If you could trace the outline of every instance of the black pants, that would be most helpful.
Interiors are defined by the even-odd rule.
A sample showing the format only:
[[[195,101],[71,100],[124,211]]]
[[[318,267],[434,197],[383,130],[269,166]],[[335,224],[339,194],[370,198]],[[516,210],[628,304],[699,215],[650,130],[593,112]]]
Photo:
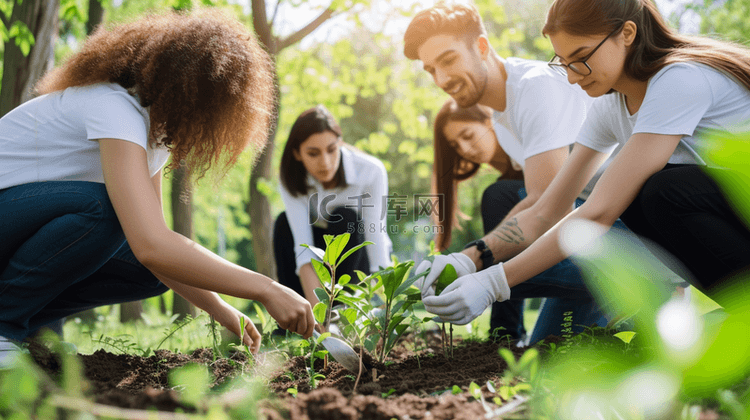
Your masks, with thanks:
[[[484,234],[486,235],[495,228],[521,199],[518,191],[525,186],[522,180],[499,180],[484,190],[481,206]],[[501,302],[493,302],[490,319],[490,334],[498,328],[502,328],[502,335],[509,334],[513,340],[525,338],[526,332],[523,321],[524,299],[512,299]]]
[[[682,262],[693,275],[691,282],[709,296],[728,309],[733,305],[732,298],[746,299],[748,295],[733,293],[728,296],[719,296],[719,292],[728,284],[727,279],[747,269],[750,265],[750,230],[738,217],[737,212],[727,200],[720,187],[702,167],[693,165],[668,165],[664,169],[650,177],[634,201],[624,213],[621,218],[631,230],[655,242]],[[727,170],[710,169],[716,175]]]
[[[275,223],[273,237],[274,255],[277,267],[278,282],[294,290],[302,296],[304,295],[300,279],[295,273],[296,269],[296,253],[304,249],[294,242],[292,232],[285,212],[281,212]],[[347,208],[337,208],[330,214],[334,216],[339,215],[343,217],[337,222],[329,222],[328,227],[324,229],[316,226],[312,226],[314,244],[310,244],[325,250],[324,234],[337,235],[350,232],[351,237],[342,255],[351,248],[364,242],[364,230],[358,228],[358,224],[356,212]],[[365,246],[351,255],[337,268],[336,273],[337,278],[344,274],[349,274],[352,278],[352,283],[356,284],[358,280],[355,269],[370,275],[369,262]]]

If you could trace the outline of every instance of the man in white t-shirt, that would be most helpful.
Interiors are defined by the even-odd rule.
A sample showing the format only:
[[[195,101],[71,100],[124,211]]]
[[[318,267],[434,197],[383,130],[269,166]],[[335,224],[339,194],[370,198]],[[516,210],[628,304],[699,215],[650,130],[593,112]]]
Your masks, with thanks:
[[[500,145],[512,159],[522,165],[524,176],[523,183],[502,180],[489,187],[483,196],[482,211],[486,234],[482,239],[468,243],[463,252],[451,254],[435,261],[432,271],[436,272],[423,283],[423,297],[432,294],[431,281],[447,263],[453,264],[460,275],[483,269],[495,263],[491,252],[496,243],[516,241],[522,233],[501,228],[519,212],[533,205],[545,190],[562,166],[578,133],[591,100],[582,90],[556,75],[544,62],[515,58],[502,58],[491,48],[479,13],[475,7],[461,4],[442,5],[423,10],[413,19],[406,32],[404,53],[409,59],[420,60],[437,85],[450,95],[461,108],[479,104],[491,107],[494,111],[493,119],[495,132]],[[567,303],[547,301],[545,305],[554,306],[557,314],[542,321],[553,324],[549,330],[538,323],[532,341],[545,338],[539,334],[559,333],[560,324],[587,325],[606,322],[580,280],[580,275],[574,265],[567,263],[544,276],[545,286],[532,290],[512,290],[512,301],[494,304],[490,330],[503,326],[513,338],[521,339],[524,333],[522,319],[523,297],[563,297]],[[574,277],[574,292],[554,289],[557,282],[566,283],[568,277]],[[416,272],[430,267],[430,262],[423,262]]]

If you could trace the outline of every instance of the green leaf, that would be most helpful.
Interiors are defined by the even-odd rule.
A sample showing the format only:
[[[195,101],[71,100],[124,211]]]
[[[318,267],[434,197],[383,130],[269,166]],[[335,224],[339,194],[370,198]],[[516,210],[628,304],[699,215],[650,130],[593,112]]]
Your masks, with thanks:
[[[325,235],[324,236],[324,241],[326,245],[326,249],[327,248],[331,245],[330,244],[334,237],[334,235],[331,235],[327,234]]]
[[[266,326],[267,320],[266,313],[261,306],[261,305],[256,302],[253,302],[253,306],[262,326]]]
[[[379,279],[383,285],[386,302],[393,300],[394,293],[398,285],[396,282],[394,268],[387,268],[381,271],[379,275]]]
[[[496,393],[496,390],[494,382],[490,381],[487,381],[486,385],[488,389],[488,391],[492,393]]]
[[[414,284],[419,277],[413,276],[405,280],[400,280],[400,284],[395,293],[397,296],[402,294]],[[408,271],[413,265],[413,261],[409,261],[402,264],[408,264],[407,270],[404,271],[400,278],[402,279],[407,275]]]
[[[337,283],[337,285],[343,286],[348,284],[351,280],[351,276],[348,274],[343,274],[339,279]]]
[[[324,251],[323,251],[317,247],[311,246],[307,244],[300,244],[300,246],[307,248],[315,254],[322,261],[324,258]]]
[[[477,400],[482,400],[483,398],[481,390],[481,388],[479,385],[472,381],[469,386],[469,391],[473,398]]]
[[[324,324],[327,309],[327,305],[326,304],[322,302],[317,302],[313,309],[313,313],[317,322],[321,324]]]
[[[332,281],[331,277],[331,273],[329,269],[321,262],[313,259],[311,263],[322,285],[325,289],[329,289]]]
[[[515,357],[509,349],[502,347],[498,350],[500,356],[505,360],[510,370],[514,370],[516,363]]]
[[[358,308],[350,307],[344,310],[339,312],[341,317],[346,320],[349,324],[354,324],[356,321],[358,317],[357,316],[359,312]]]
[[[631,331],[624,331],[614,334],[614,336],[618,338],[624,342],[624,343],[629,344],[636,334],[635,332]]]
[[[453,395],[457,395],[461,393],[462,391],[460,387],[456,385],[455,384],[452,388],[452,393]]]
[[[315,287],[314,292],[319,301],[327,304],[330,300],[330,298],[326,290],[322,288],[316,288]]]
[[[325,262],[332,266],[336,266],[338,257],[339,257],[345,248],[349,241],[350,237],[350,233],[345,233],[340,235],[335,236],[327,245],[324,258]]]
[[[339,260],[337,264],[340,264],[348,257],[353,253],[367,245],[373,245],[374,243],[370,241],[365,241],[363,243],[353,247],[344,254]]]
[[[436,286],[435,291],[436,295],[440,295],[443,290],[454,281],[458,278],[457,272],[452,264],[447,264],[443,270],[438,277],[436,281]]]
[[[385,304],[385,302],[380,295],[376,294],[374,294],[371,299],[370,302],[371,306],[377,307],[381,306]],[[377,290],[377,287],[376,289],[373,290]]]

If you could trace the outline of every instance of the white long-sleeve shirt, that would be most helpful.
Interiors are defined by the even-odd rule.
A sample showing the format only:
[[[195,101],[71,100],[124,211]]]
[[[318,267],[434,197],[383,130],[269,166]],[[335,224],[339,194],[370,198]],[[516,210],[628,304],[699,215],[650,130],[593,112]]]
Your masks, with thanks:
[[[311,175],[307,174],[307,184],[311,187],[308,194],[294,197],[281,185],[280,192],[294,240],[297,275],[302,266],[315,258],[314,253],[300,244],[314,245],[312,226],[321,222],[325,223],[336,207],[345,207],[359,213],[363,224],[365,240],[375,243],[362,248],[367,251],[371,272],[379,271],[379,267],[387,267],[391,265],[390,257],[392,244],[387,232],[387,213],[384,208],[388,194],[388,178],[384,165],[376,158],[347,148],[341,147],[341,163],[344,169],[344,176],[347,186],[327,190]],[[347,231],[353,232],[356,226],[347,226]]]

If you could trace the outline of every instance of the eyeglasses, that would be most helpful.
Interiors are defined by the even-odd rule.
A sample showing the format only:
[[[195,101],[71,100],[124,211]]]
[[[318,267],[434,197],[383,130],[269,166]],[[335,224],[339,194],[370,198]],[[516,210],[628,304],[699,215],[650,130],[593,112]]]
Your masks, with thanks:
[[[605,37],[587,56],[580,60],[569,63],[567,65],[560,62],[560,57],[556,55],[548,62],[548,66],[563,76],[567,77],[567,70],[571,70],[580,75],[586,76],[592,73],[592,70],[587,62],[593,55],[611,36],[620,31],[621,27],[619,27]]]

